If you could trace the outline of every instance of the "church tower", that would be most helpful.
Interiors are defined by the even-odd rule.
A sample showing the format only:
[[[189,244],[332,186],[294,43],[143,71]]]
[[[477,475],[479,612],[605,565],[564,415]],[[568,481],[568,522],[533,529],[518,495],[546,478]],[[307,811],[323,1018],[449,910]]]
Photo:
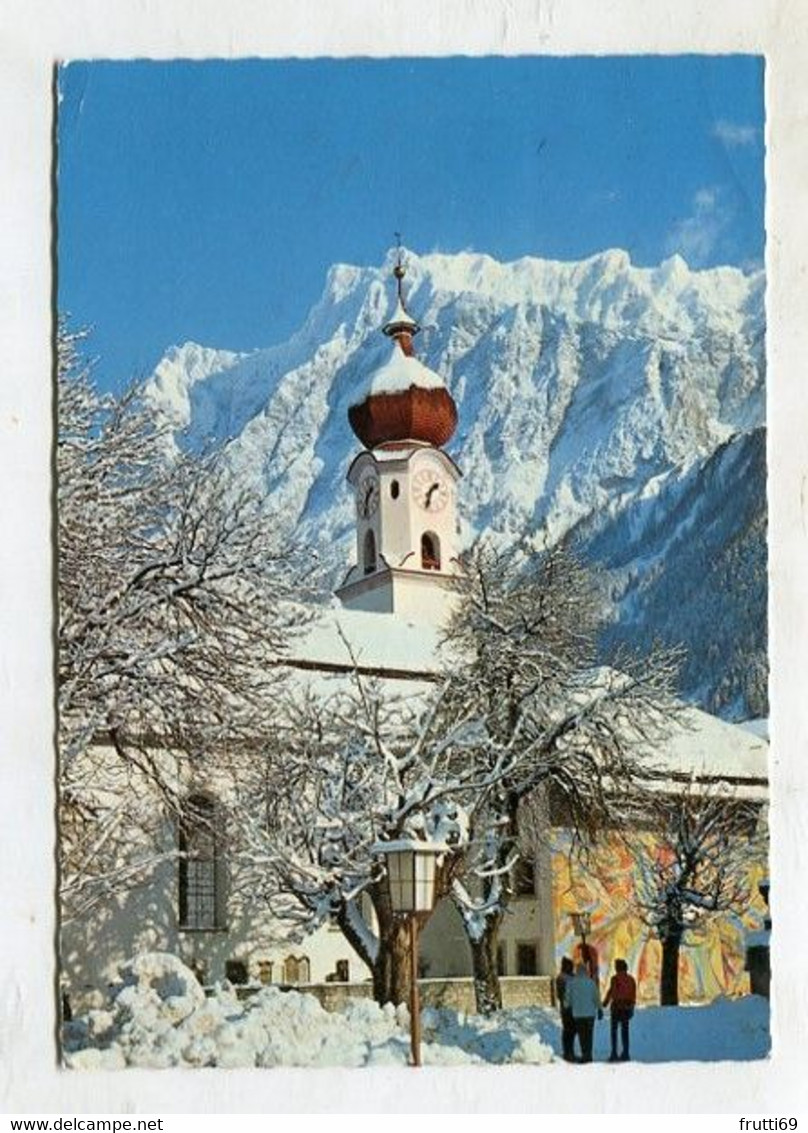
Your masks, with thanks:
[[[442,448],[456,431],[457,409],[441,378],[417,359],[412,341],[421,328],[407,311],[403,291],[404,268],[400,254],[394,269],[397,286],[396,309],[382,331],[393,342],[390,357],[368,380],[359,400],[349,408],[349,422],[365,449],[352,462],[347,477],[354,494],[356,509],[356,562],[335,594],[350,609],[401,614],[423,620],[440,620],[450,611],[454,578],[458,574],[457,547],[456,486],[462,473]]]

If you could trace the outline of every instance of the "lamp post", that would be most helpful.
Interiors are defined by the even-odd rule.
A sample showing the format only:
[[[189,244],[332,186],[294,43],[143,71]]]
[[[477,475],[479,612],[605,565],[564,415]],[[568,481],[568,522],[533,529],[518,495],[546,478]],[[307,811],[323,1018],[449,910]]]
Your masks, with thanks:
[[[409,921],[411,978],[410,1007],[412,1061],[414,1066],[420,1066],[420,1010],[418,986],[418,917],[426,918],[433,908],[435,895],[435,879],[437,858],[449,850],[446,845],[411,839],[379,843],[373,849],[385,858],[392,909],[394,914],[407,916]]]
[[[571,913],[575,934],[579,936],[581,940],[581,957],[587,968],[588,973],[595,979],[593,969],[594,965],[591,961],[591,953],[586,939],[591,929],[591,917],[590,913],[581,911]]]
[[[571,915],[575,932],[581,939],[582,947],[586,949],[586,937],[589,933],[591,928],[591,915],[587,912],[573,912]]]

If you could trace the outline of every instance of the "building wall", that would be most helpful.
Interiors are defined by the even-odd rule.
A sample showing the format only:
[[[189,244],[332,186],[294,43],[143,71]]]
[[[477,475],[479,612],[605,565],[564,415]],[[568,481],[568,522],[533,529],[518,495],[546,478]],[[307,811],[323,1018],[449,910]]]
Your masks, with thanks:
[[[395,574],[393,582],[394,597],[393,604],[396,612],[399,616],[419,621],[426,621],[439,625],[446,620],[457,603],[457,595],[451,580],[451,574],[444,580],[435,573],[406,573],[402,571]]]
[[[338,930],[326,926],[297,943],[288,928],[269,915],[265,908],[238,900],[238,885],[230,885],[224,929],[195,931],[179,928],[177,861],[171,857],[157,867],[150,881],[94,908],[86,917],[63,925],[61,954],[64,983],[75,1006],[118,981],[118,966],[135,954],[150,951],[169,951],[200,971],[205,983],[225,979],[227,961],[243,961],[251,981],[266,977],[271,964],[271,982],[286,983],[283,964],[288,957],[308,959],[308,980],[320,984],[336,974],[338,961],[347,961],[350,981],[367,981],[371,974]],[[580,909],[592,913],[591,941],[599,951],[603,982],[617,957],[625,958],[638,980],[641,999],[657,1001],[662,948],[636,913],[637,861],[624,843],[616,838],[604,841],[585,866],[570,853],[570,837],[558,829],[552,833],[552,851],[546,845],[537,855],[534,893],[530,896],[514,897],[499,929],[504,975],[518,976],[518,945],[535,943],[539,976],[555,973],[563,955],[572,955],[576,944],[570,912]],[[681,999],[707,1002],[721,994],[740,994],[749,991],[749,977],[745,969],[745,935],[762,926],[767,911],[757,885],[769,870],[764,850],[748,867],[748,907],[739,914],[723,914],[709,921],[700,936],[681,950]],[[449,900],[439,904],[422,935],[422,975],[436,979],[455,979],[471,975],[471,953],[459,914]],[[166,825],[162,849],[170,854],[176,847],[176,832]],[[653,838],[644,839],[652,855]]]
[[[225,887],[223,928],[198,930],[179,927],[178,861],[169,858],[157,867],[146,884],[122,892],[117,900],[96,905],[86,917],[63,924],[60,935],[61,979],[74,1011],[93,1004],[119,982],[119,966],[134,955],[147,952],[169,952],[194,969],[204,983],[211,984],[226,978],[227,961],[240,961],[246,965],[249,979],[257,982],[271,970],[271,983],[285,983],[284,962],[288,957],[308,959],[308,980],[321,983],[336,973],[338,961],[347,961],[350,981],[368,980],[371,973],[337,928],[325,925],[299,942],[294,939],[290,927],[281,923],[260,906],[240,901],[233,884]],[[162,849],[170,853],[175,847],[175,833],[167,825]]]
[[[470,975],[472,968],[471,950],[460,916],[451,900],[443,899],[436,907],[423,930],[420,939],[420,965],[421,975],[428,979],[439,978],[453,979]]]
[[[570,838],[563,831],[555,831],[556,849],[553,857],[557,953],[558,963],[563,955],[574,956],[577,943],[570,914],[573,910],[590,911],[592,926],[590,941],[598,951],[601,981],[604,986],[616,958],[624,958],[638,982],[638,997],[647,1002],[658,1002],[661,962],[661,945],[636,912],[638,865],[625,843],[613,837],[593,852],[587,868],[570,855]],[[680,1001],[709,1001],[721,995],[747,994],[751,988],[745,967],[745,939],[747,931],[760,927],[766,915],[766,906],[758,891],[758,882],[768,875],[768,862],[764,851],[747,866],[749,903],[741,914],[723,913],[711,919],[680,951]],[[650,835],[643,840],[649,857],[653,859],[654,841]]]
[[[244,961],[250,981],[256,982],[270,974],[272,983],[285,983],[284,961],[289,957],[309,959],[309,982],[322,983],[336,974],[338,961],[347,961],[350,982],[369,981],[371,973],[337,929],[324,926],[298,943],[290,939],[286,928],[257,907],[243,907],[233,898],[228,903],[227,930],[180,930],[177,918],[177,869],[174,861],[160,865],[151,882],[94,911],[90,918],[63,926],[61,945],[64,983],[74,1009],[88,1004],[117,982],[119,964],[133,955],[151,950],[175,953],[209,984],[224,979],[228,960]],[[590,910],[592,923],[590,941],[598,950],[601,983],[604,988],[615,958],[622,956],[637,979],[641,1001],[658,1002],[661,948],[634,910],[636,862],[618,839],[601,847],[586,868],[569,855],[569,840],[563,832],[556,832],[556,849],[552,859],[555,950],[550,950],[542,896],[513,898],[501,926],[499,938],[505,977],[517,977],[519,944],[534,944],[537,950],[537,976],[548,976],[558,969],[562,955],[575,955],[576,943],[570,914],[574,910]],[[749,907],[742,916],[725,914],[710,921],[703,933],[680,953],[680,994],[682,1001],[708,1001],[720,995],[746,994],[751,988],[745,966],[745,935],[762,924],[767,911],[756,885],[768,873],[765,858],[749,865]],[[421,975],[429,980],[457,980],[472,975],[471,953],[460,917],[450,900],[443,900],[431,916],[421,936]]]

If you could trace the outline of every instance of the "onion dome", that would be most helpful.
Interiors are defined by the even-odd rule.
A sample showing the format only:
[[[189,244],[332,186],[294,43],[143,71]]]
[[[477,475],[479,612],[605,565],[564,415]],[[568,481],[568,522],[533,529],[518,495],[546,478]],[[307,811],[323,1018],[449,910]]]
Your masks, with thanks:
[[[386,362],[372,374],[363,391],[363,399],[349,408],[348,414],[351,428],[366,448],[395,447],[409,442],[441,447],[451,438],[458,423],[455,403],[439,375],[421,363],[414,355],[413,338],[421,328],[407,311],[401,286],[405,272],[400,255],[393,271],[397,281],[397,301],[392,316],[382,329],[384,334],[393,340],[392,354]]]

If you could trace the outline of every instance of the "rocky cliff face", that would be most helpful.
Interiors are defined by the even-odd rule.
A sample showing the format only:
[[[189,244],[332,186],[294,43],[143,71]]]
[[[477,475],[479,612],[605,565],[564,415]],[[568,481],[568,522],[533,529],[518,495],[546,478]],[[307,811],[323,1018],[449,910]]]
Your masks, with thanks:
[[[568,536],[602,569],[613,607],[607,638],[643,643],[655,637],[686,643],[690,652],[681,690],[709,710],[737,719],[766,712],[766,512],[763,276],[726,268],[692,272],[678,256],[653,269],[634,268],[623,251],[610,251],[576,264],[528,259],[505,265],[479,254],[408,256],[407,305],[425,329],[415,342],[420,358],[443,377],[457,402],[460,426],[448,449],[464,471],[460,504],[466,539],[484,531],[507,544],[528,536],[546,542]],[[353,507],[343,476],[358,445],[347,424],[347,408],[366,378],[391,349],[379,331],[392,307],[391,262],[376,268],[334,266],[321,298],[298,333],[281,346],[240,355],[190,344],[168,351],[149,383],[150,396],[186,444],[227,443],[234,465],[297,534],[333,557],[335,579],[352,551]]]

